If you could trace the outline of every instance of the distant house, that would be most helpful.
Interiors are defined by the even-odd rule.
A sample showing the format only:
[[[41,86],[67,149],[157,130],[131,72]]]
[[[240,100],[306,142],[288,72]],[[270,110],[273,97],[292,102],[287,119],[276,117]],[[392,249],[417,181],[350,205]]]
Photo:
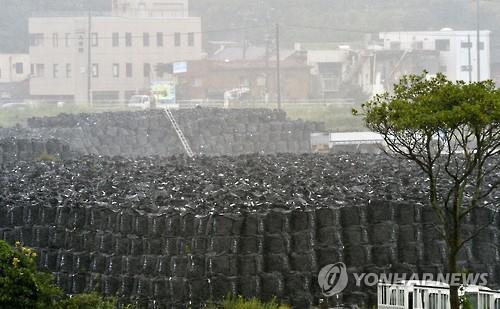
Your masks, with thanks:
[[[322,98],[332,98],[344,96],[342,87],[343,81],[349,73],[349,68],[353,61],[356,54],[355,52],[347,48],[336,48],[338,49],[322,50],[307,50],[307,62],[312,68],[311,72],[312,78],[312,86],[317,97]]]
[[[176,74],[177,80],[177,95],[179,99],[223,99],[225,91],[243,87],[251,89],[247,98],[257,101],[264,101],[267,93],[270,100],[276,99],[277,80],[276,75],[276,60],[263,58],[257,59],[253,58],[245,60],[241,59],[241,55],[228,59],[229,54],[225,53],[225,60],[215,59],[209,59],[187,62],[187,73]],[[286,59],[281,60],[281,91],[283,99],[290,101],[307,99],[310,94],[310,68],[307,64],[304,56],[299,53],[286,53]],[[236,51],[232,50],[231,54],[238,55]]]
[[[423,50],[431,50],[439,52],[439,62],[440,66],[439,71],[447,75],[448,78],[452,80],[477,81],[478,65],[477,52],[479,47],[480,67],[479,65],[480,76],[480,80],[485,80],[490,79],[491,75],[490,60],[490,31],[484,30],[480,32],[479,46],[477,40],[477,35],[476,31],[454,31],[448,28],[445,28],[440,31],[391,32],[384,32],[379,34],[379,38],[382,40],[384,50],[400,50],[404,51]]]

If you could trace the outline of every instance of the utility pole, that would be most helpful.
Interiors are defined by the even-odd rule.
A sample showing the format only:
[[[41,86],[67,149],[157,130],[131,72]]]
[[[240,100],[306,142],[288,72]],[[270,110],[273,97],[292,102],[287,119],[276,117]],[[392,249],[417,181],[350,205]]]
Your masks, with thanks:
[[[277,88],[277,106],[278,110],[281,110],[281,85],[280,58],[280,30],[279,23],[277,23],[276,26],[276,62]]]
[[[270,54],[269,56],[270,46],[269,47],[270,43],[269,36],[266,32],[265,40],[266,44],[265,57],[265,84],[264,99],[264,103],[268,103],[269,91],[269,60]]]
[[[481,73],[480,50],[480,26],[479,22],[480,14],[480,0],[476,0],[476,27],[477,43],[476,47],[477,51],[477,82],[481,81]]]
[[[91,107],[93,106],[92,85],[92,31],[92,14],[90,5],[89,3],[88,14],[88,47],[87,54],[88,52],[87,79],[87,95],[88,103]]]
[[[246,60],[247,46],[247,19],[245,16],[244,23],[243,35],[242,50],[242,58],[244,62]]]
[[[468,37],[467,45],[468,53],[468,73],[469,83],[472,83],[472,58],[471,54],[472,44],[471,39],[469,34]]]

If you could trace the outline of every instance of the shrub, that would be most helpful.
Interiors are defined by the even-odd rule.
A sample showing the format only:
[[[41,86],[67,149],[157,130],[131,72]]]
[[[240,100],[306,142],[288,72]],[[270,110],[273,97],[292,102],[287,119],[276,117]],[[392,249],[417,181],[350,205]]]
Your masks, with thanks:
[[[206,307],[212,309],[288,309],[292,308],[286,305],[281,305],[274,299],[269,302],[263,302],[255,298],[249,299],[245,299],[240,296],[235,297],[233,296],[227,296],[220,305],[211,304]]]
[[[117,308],[117,302],[116,298],[107,297],[103,297],[97,293],[93,292],[92,293],[82,294],[78,294],[66,299],[60,301],[57,305],[57,309],[113,309]]]
[[[47,308],[62,309],[114,309],[118,307],[116,298],[104,297],[95,292],[86,294],[79,294],[65,299],[60,288],[54,284],[53,276],[49,273],[37,272],[35,266],[36,252],[29,248],[25,247],[19,242],[16,243],[14,248],[4,241],[0,241],[0,308],[12,309],[23,308],[28,308],[43,309]],[[121,309],[131,309],[131,306],[120,306]]]
[[[56,161],[56,156],[46,153],[48,152],[44,152],[40,154],[37,159],[39,160],[37,161],[50,162]]]
[[[53,282],[52,275],[36,271],[35,264],[36,252],[23,246],[18,241],[14,249],[4,241],[0,241],[0,307],[5,308],[45,308],[52,307],[57,299],[63,295],[61,291]]]

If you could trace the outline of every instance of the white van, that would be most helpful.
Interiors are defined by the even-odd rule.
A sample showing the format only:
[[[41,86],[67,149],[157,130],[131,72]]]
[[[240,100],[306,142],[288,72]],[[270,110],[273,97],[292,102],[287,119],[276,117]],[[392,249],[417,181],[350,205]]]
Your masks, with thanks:
[[[151,100],[149,96],[145,95],[133,95],[129,100],[127,105],[130,107],[136,108],[147,109],[151,108]]]

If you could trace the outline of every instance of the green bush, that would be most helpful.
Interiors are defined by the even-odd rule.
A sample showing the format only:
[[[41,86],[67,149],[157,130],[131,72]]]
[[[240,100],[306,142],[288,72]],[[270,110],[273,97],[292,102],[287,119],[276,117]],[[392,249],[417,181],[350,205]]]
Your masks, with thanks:
[[[37,159],[39,160],[37,161],[48,162],[52,162],[57,160],[56,156],[46,153],[48,152],[44,152],[40,154]]]
[[[35,260],[37,255],[35,251],[29,248],[25,247],[19,242],[16,243],[14,248],[4,241],[0,241],[0,308],[11,309],[26,308],[43,309],[47,308],[62,309],[113,309],[117,308],[117,298],[103,297],[96,293],[80,294],[69,297],[64,297],[63,293],[59,287],[54,284],[53,276],[50,274],[36,271]],[[119,308],[126,308],[131,309],[131,306],[123,306]]]
[[[240,296],[235,297],[233,296],[229,296],[224,299],[220,305],[211,304],[206,307],[212,309],[288,309],[292,308],[286,305],[281,305],[274,299],[269,302],[263,302],[255,298],[250,299],[246,299]]]
[[[0,307],[5,308],[44,308],[53,307],[56,300],[62,296],[61,290],[53,283],[52,275],[36,271],[35,264],[36,252],[28,248],[23,247],[18,241],[14,249],[4,241],[0,241]]]
[[[57,304],[57,308],[60,309],[113,309],[117,308],[117,302],[116,298],[103,297],[97,293],[93,292],[93,293],[75,295],[69,298],[62,300]]]

